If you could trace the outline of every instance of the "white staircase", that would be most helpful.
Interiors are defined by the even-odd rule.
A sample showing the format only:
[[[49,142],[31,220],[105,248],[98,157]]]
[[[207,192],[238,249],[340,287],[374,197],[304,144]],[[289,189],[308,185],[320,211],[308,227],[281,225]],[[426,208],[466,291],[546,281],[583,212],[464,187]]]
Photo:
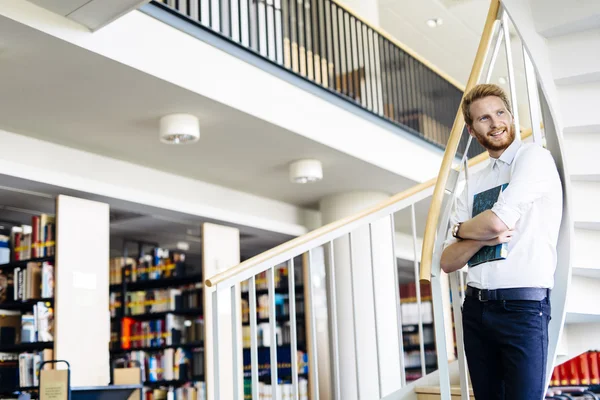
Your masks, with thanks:
[[[575,235],[572,263],[572,278],[568,293],[566,323],[558,353],[557,364],[587,350],[600,348],[600,258],[597,250],[600,246],[600,165],[598,161],[600,146],[600,1],[580,1],[563,18],[566,3],[553,0],[544,2],[532,1],[532,13],[538,33],[546,39],[552,75],[559,99],[559,111],[562,116],[563,132],[568,169],[572,186],[573,216]],[[549,17],[543,22],[537,20],[545,16]],[[541,7],[546,8],[543,13],[538,12]]]

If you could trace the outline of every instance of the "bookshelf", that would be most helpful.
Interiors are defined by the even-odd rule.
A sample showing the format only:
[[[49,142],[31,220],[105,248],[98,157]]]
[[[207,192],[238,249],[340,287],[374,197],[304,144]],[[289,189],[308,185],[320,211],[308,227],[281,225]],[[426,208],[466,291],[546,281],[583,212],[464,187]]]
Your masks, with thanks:
[[[144,399],[158,399],[172,391],[175,398],[187,398],[188,392],[194,392],[194,399],[206,399],[206,389],[204,373],[204,359],[205,339],[202,276],[186,262],[186,253],[162,248],[159,244],[128,239],[123,242],[122,256],[111,259],[110,272],[111,345],[109,352],[113,362],[117,360],[130,364],[140,362],[143,386]],[[134,257],[129,256],[131,245],[136,249]]]
[[[56,218],[50,214],[32,215],[23,209],[23,215],[15,217],[18,221],[9,222],[5,220],[5,216],[0,213],[0,224],[3,228],[0,232],[0,388],[3,393],[20,392],[34,392],[38,383],[38,376],[35,372],[37,366],[42,362],[53,358],[54,342],[54,304],[55,230]]]

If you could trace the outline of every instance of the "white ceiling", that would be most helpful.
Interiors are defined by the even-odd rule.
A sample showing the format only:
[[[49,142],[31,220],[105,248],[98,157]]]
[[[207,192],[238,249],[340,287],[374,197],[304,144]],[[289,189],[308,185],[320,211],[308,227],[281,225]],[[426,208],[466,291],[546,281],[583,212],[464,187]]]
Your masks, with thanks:
[[[475,57],[491,1],[486,0],[379,0],[380,22],[381,28],[422,56],[439,69],[462,84],[466,85]],[[520,125],[525,128],[530,127],[523,59],[520,40],[511,25],[511,52],[514,60],[520,119]],[[510,85],[500,83],[499,78],[508,76],[505,51],[502,46],[490,82],[498,84],[508,91]],[[443,25],[431,29],[425,22],[433,18],[442,18]]]
[[[316,207],[319,199],[329,194],[354,190],[376,190],[393,194],[413,185],[413,182],[377,167],[181,88],[19,24],[11,20],[0,17],[0,129],[11,131],[188,177],[305,207]],[[158,139],[158,121],[161,116],[173,112],[187,112],[199,116],[203,135],[197,144],[179,147],[161,144]],[[290,161],[307,157],[320,159],[323,163],[325,179],[317,184],[301,186],[289,183],[287,166]]]

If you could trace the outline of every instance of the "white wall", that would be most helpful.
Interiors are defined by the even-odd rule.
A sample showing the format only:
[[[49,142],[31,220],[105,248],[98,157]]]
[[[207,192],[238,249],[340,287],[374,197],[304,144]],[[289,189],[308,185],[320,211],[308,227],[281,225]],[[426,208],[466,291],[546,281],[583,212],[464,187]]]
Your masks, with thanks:
[[[94,33],[67,19],[26,2],[13,0],[0,2],[0,14],[16,21],[132,67],[257,117],[390,171],[419,182],[425,181],[438,173],[442,152],[410,136],[402,136],[378,123],[371,122],[355,111],[337,105],[241,60],[139,11],[132,12]]]
[[[0,130],[0,174],[4,174],[67,188],[166,209],[291,235],[300,235],[307,232],[304,216],[313,216],[315,212],[302,209],[288,204],[203,182],[171,174],[126,162]]]

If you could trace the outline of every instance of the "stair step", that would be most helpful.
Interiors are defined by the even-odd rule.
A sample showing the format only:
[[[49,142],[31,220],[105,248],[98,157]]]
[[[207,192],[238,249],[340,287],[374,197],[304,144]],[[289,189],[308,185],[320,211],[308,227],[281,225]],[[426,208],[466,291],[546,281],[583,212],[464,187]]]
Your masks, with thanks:
[[[600,163],[594,161],[597,156],[597,150],[600,149],[600,132],[596,133],[571,133],[565,135],[565,151],[568,163],[569,173],[572,179],[581,180],[589,180],[594,181],[599,180],[600,176]],[[585,177],[589,175],[589,179]]]
[[[567,302],[566,306],[567,318],[567,323],[579,323],[596,321],[600,322],[600,307],[597,306],[600,304],[600,279],[596,279],[588,277],[573,275],[567,293]]]
[[[415,392],[418,400],[435,400],[440,399],[440,390],[439,386],[426,386],[422,387],[415,387]],[[460,386],[451,386],[451,395],[452,399],[461,399],[461,390]],[[470,396],[468,397],[471,399],[475,399],[473,393],[472,388],[470,388],[469,391]]]
[[[600,259],[596,250],[598,245],[600,242],[600,231],[575,228],[574,245],[574,252],[572,260],[573,273],[575,274],[575,269],[580,270],[587,270],[591,272],[593,270],[600,271]]]
[[[600,126],[600,112],[598,112],[598,107],[600,96],[600,81],[595,82],[557,86],[559,95],[564,124],[565,127],[588,126]]]
[[[573,219],[576,223],[576,227],[591,229],[595,229],[600,223],[600,208],[597,204],[600,197],[600,183],[591,181],[572,181]]]
[[[535,27],[538,33],[547,38],[555,37],[600,27],[600,2],[593,0],[586,0],[578,1],[576,6],[567,7],[564,0],[534,0],[530,2],[532,14],[535,18]]]
[[[600,49],[600,28],[570,34],[551,39],[548,43],[553,76],[557,85],[562,85],[594,82],[600,80],[600,51],[591,51],[591,49]]]

